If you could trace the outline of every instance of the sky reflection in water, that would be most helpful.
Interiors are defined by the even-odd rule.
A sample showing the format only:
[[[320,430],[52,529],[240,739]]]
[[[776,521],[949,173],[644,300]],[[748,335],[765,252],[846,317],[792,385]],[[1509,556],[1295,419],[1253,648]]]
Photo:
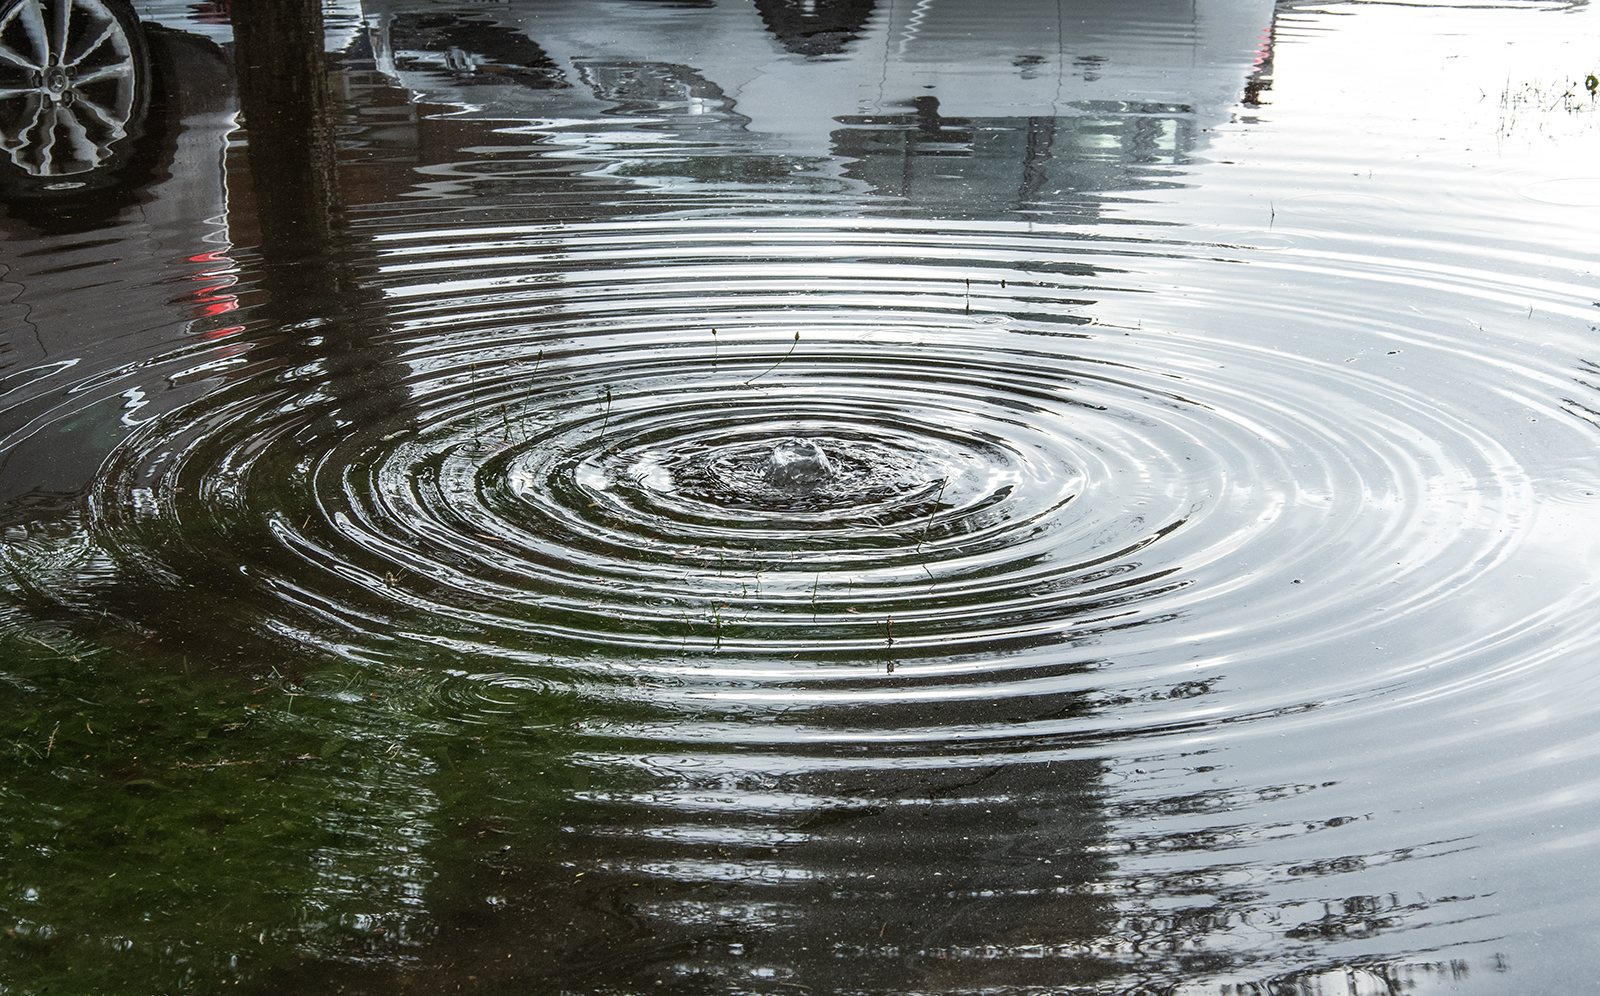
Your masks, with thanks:
[[[124,101],[129,136],[58,161],[22,127],[44,96],[7,101],[4,435],[0,725],[12,759],[0,782],[0,991],[245,991],[944,992],[1562,991],[1586,976],[1594,789],[1595,511],[1600,498],[1595,222],[1593,13],[1583,4],[1467,6],[917,2],[295,4],[215,6],[147,0],[136,25],[80,0],[76,15],[129,32],[115,55],[150,81]],[[26,49],[27,9],[0,40]]]

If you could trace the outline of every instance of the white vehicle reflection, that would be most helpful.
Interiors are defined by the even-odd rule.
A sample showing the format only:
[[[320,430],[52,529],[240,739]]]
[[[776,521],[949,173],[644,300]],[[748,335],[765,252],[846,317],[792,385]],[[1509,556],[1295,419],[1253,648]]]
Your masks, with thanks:
[[[864,211],[886,210],[950,218],[1025,217],[1079,222],[1100,216],[1106,195],[1164,186],[1252,94],[1252,80],[1270,57],[1272,10],[1269,0],[1152,0],[1133,13],[1091,0],[1019,0],[998,10],[974,0],[908,4],[902,0],[760,0],[752,4],[595,3],[591,0],[545,0],[460,9],[418,8],[396,0],[362,0],[365,39],[352,38],[345,55],[353,62],[366,60],[421,104],[448,109],[454,127],[475,119],[497,130],[493,145],[508,157],[507,136],[523,133],[562,148],[544,156],[597,164],[585,174],[683,194],[757,181],[792,196],[806,186],[857,191]],[[452,173],[492,184],[494,173],[461,162]]]
[[[1154,0],[1133,10],[1088,0],[1021,0],[998,7],[975,0],[907,3],[903,0],[760,0],[753,4],[596,4],[589,0],[540,0],[447,13],[384,0],[363,0],[377,67],[420,96],[481,114],[555,118],[601,114],[628,95],[627,67],[689,67],[697,78],[677,88],[687,114],[716,113],[718,102],[734,108],[747,130],[781,139],[793,155],[829,154],[839,117],[903,112],[917,97],[937,97],[940,115],[979,119],[1137,113],[1146,105],[1174,108],[1206,127],[1225,120],[1266,48],[1273,7],[1267,0]],[[658,86],[646,98],[659,105],[669,95]]]

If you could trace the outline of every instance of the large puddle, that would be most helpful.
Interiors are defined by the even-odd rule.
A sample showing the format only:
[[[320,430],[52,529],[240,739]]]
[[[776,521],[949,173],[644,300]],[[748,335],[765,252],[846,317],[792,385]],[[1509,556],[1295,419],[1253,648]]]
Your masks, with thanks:
[[[983,3],[978,0],[508,0],[504,3],[236,1],[212,3],[23,0],[0,4],[0,329],[6,334],[0,448],[0,992],[969,993],[1563,992],[1590,983],[1600,641],[1600,194],[1595,13],[1583,4]]]

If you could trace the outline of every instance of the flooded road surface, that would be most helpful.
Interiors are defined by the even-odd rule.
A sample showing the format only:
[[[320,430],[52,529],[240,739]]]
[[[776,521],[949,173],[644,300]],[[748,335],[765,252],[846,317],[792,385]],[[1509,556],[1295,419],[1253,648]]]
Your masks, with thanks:
[[[1582,3],[1418,5],[929,0],[509,0],[505,3],[0,1],[0,327],[5,337],[0,448],[0,993],[1165,993],[1577,992],[1592,976],[1600,664],[1600,113],[1595,12]]]

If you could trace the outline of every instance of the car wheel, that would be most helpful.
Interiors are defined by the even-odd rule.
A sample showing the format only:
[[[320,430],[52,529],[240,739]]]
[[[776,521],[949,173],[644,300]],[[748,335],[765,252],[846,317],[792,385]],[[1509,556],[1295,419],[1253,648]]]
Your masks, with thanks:
[[[138,19],[125,0],[0,0],[0,192],[8,196],[46,196],[81,191],[114,182],[114,172],[127,161],[148,109],[150,94],[150,58]]]

